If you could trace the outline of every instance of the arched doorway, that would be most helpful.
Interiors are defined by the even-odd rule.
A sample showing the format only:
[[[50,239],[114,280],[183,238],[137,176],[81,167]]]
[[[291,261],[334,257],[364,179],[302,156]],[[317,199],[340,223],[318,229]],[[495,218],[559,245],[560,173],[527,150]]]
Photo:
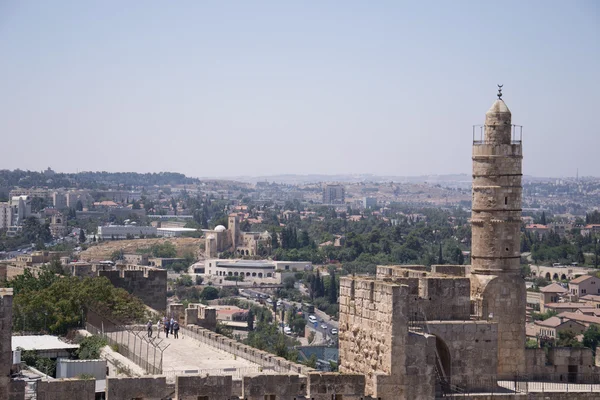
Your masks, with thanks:
[[[563,281],[567,280],[567,278],[565,274],[562,274],[561,277],[562,282]]]
[[[553,280],[558,280],[559,277],[557,273],[556,272],[553,276]]]
[[[546,280],[549,280],[547,281],[551,280],[551,276],[549,272],[548,271],[545,275]]]
[[[436,347],[437,355],[439,358],[439,362],[436,366],[436,368],[440,368],[443,370],[440,371],[445,379],[450,382],[452,374],[451,365],[451,356],[448,347],[443,340],[436,336]]]

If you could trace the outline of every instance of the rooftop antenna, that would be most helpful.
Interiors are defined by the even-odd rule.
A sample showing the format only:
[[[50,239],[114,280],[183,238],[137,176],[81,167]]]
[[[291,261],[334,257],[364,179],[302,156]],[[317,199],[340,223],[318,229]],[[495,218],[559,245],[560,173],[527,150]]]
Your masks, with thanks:
[[[498,93],[497,95],[499,100],[503,99],[502,98],[502,89],[503,85],[497,85],[498,87]]]

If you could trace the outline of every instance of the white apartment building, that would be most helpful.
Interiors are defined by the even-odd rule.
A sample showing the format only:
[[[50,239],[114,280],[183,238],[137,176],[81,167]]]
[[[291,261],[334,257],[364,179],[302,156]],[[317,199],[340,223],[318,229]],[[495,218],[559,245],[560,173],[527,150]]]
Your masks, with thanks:
[[[6,202],[2,202],[1,204],[0,202],[0,229],[8,229],[11,225],[12,227],[12,209],[11,211],[10,203]]]
[[[28,217],[32,215],[31,206],[31,197],[27,195],[21,195],[17,196],[13,196],[11,199],[10,204],[12,215],[12,225],[19,226],[23,224],[24,220]]]
[[[53,204],[54,208],[61,210],[65,208],[67,208],[67,196],[62,192],[53,192],[52,196]]]

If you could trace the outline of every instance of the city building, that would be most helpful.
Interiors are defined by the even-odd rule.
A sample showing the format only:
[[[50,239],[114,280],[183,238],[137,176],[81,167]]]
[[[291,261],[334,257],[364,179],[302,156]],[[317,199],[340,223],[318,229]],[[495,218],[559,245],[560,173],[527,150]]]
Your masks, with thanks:
[[[326,184],[323,190],[323,195],[322,200],[323,204],[345,204],[345,189],[342,185],[338,185]]]
[[[11,225],[12,227],[12,210],[9,202],[0,202],[0,229],[8,229]]]
[[[51,216],[50,231],[53,237],[61,237],[67,234],[69,230],[66,218],[60,213],[56,213]]]
[[[106,226],[98,226],[98,237],[103,240],[120,239],[125,239],[129,237],[138,238],[153,235],[157,236],[157,228],[150,226],[126,225],[110,225]]]
[[[241,256],[268,255],[271,251],[271,236],[269,232],[242,232],[240,229],[239,218],[237,214],[230,214],[228,218],[228,229],[221,225],[216,226],[213,230],[203,230],[205,239],[205,254],[206,258],[216,258],[222,252],[228,251]]]
[[[54,208],[61,210],[65,208],[67,208],[67,196],[62,192],[61,192],[56,191],[52,193],[52,199]]]
[[[376,208],[378,203],[377,204],[377,199],[372,197],[363,197],[362,202],[363,209],[364,208],[366,209],[371,208]]]
[[[554,316],[543,321],[535,321],[534,325],[536,329],[536,335],[539,337],[544,337],[554,339],[558,339],[558,333],[561,332],[570,331],[577,335],[582,334],[586,329],[585,325],[576,321],[561,317]]]
[[[17,196],[13,196],[10,203],[11,209],[12,214],[13,224],[19,226],[23,224],[24,220],[28,217],[32,215],[31,202],[31,197],[27,195],[21,195]]]
[[[569,290],[571,294],[579,297],[584,296],[589,294],[596,295],[600,294],[600,279],[595,276],[585,275],[572,280],[569,283]]]
[[[204,261],[204,267],[202,272],[199,265],[195,265],[194,271],[204,275],[206,280],[213,278],[238,277],[242,278],[246,281],[252,281],[269,283],[282,283],[285,277],[293,275],[296,271],[303,271],[312,270],[312,262],[297,261],[243,260],[238,259],[234,260],[226,259],[209,259]]]

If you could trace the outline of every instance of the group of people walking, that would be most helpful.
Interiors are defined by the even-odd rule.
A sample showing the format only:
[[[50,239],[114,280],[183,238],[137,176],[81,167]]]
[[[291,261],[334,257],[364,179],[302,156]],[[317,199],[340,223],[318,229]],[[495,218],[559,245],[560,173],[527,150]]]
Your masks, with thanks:
[[[167,339],[169,337],[169,333],[171,333],[175,339],[179,338],[178,334],[180,327],[178,322],[172,318],[168,319],[166,316],[158,320],[156,324],[157,328],[157,338],[159,338],[161,329],[164,329],[165,334]],[[148,337],[152,337],[153,331],[153,324],[150,319],[147,324]]]

